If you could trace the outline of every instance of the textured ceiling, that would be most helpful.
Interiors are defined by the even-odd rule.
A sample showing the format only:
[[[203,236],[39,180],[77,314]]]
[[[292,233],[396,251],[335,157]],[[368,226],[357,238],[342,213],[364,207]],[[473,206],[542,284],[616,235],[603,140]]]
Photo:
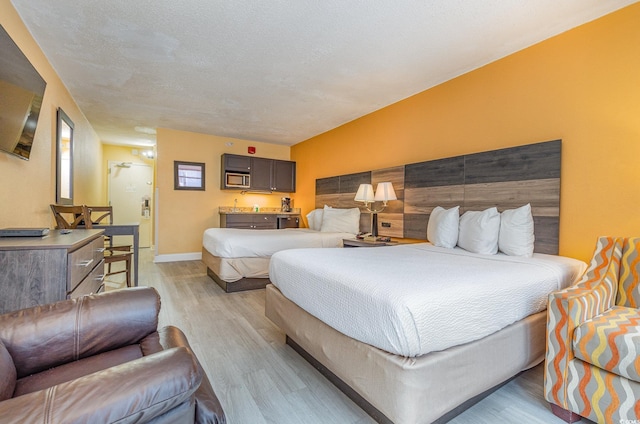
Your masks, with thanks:
[[[637,0],[229,0],[136,0],[11,0],[24,22],[102,140],[108,143],[141,144],[154,142],[154,136],[144,133],[145,128],[163,127],[245,139],[291,145],[321,133],[624,6]]]

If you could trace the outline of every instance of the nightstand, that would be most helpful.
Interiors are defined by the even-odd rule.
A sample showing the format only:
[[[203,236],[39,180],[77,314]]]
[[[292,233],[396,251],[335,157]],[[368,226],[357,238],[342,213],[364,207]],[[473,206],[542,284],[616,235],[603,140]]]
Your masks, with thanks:
[[[347,248],[358,247],[375,247],[392,246],[396,246],[402,244],[423,243],[427,240],[410,239],[398,238],[393,238],[392,240],[387,242],[381,241],[374,241],[358,239],[343,239],[343,247]]]
[[[399,243],[395,242],[369,241],[360,239],[343,239],[343,247],[347,248],[356,247],[377,247],[397,245]]]

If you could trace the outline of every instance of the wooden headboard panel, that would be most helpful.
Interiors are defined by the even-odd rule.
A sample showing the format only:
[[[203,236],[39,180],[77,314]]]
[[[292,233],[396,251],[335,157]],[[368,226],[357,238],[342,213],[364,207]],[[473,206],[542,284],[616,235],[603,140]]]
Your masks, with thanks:
[[[437,205],[447,208],[459,205],[461,214],[468,210],[481,210],[495,206],[501,211],[518,207],[530,202],[535,225],[535,252],[557,254],[559,243],[561,140],[547,142],[404,165],[392,168],[326,178],[316,180],[316,207],[327,205],[343,208],[360,207],[363,212],[361,216],[361,231],[370,230],[370,215],[361,205],[353,199],[360,183],[376,183],[383,181],[392,181],[399,200],[390,202],[386,210],[378,215],[379,234],[384,236],[426,239],[426,228],[430,213]]]

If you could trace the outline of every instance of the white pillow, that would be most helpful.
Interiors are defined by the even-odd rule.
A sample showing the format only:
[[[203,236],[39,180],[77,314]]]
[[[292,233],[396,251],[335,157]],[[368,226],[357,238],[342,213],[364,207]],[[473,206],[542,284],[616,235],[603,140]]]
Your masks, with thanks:
[[[460,217],[458,241],[458,246],[470,252],[482,254],[496,254],[498,250],[498,243],[500,227],[500,214],[495,207],[480,211],[467,211]]]
[[[458,234],[459,228],[458,224],[459,220],[459,206],[454,207],[446,210],[438,205],[430,214],[427,229],[427,238],[433,245],[448,248],[454,248],[458,240]]]
[[[530,257],[533,255],[535,237],[534,234],[534,223],[532,215],[530,203],[519,208],[503,211],[501,215],[501,219],[499,235],[499,250],[508,255]]]
[[[320,209],[315,209],[306,215],[308,222],[309,229],[316,231],[320,231],[321,226],[323,217],[323,209],[318,208]]]
[[[359,208],[342,209],[336,208],[331,208],[325,205],[323,215],[320,231],[325,232],[339,232],[355,234],[359,233],[360,212]]]

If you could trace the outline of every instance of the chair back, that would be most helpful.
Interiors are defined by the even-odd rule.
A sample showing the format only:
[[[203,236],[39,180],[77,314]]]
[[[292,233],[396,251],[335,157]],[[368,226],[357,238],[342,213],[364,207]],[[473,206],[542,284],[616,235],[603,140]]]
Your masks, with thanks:
[[[92,224],[98,224],[107,223],[102,221],[108,220],[108,224],[113,224],[113,206],[87,206],[87,207]]]
[[[86,206],[77,206],[57,205],[51,204],[50,206],[56,221],[56,228],[61,229],[92,228],[92,223],[90,219],[90,215]]]
[[[640,308],[640,237],[633,238],[625,238],[622,250],[619,279],[618,284],[618,291],[616,299],[616,305],[634,308]]]

